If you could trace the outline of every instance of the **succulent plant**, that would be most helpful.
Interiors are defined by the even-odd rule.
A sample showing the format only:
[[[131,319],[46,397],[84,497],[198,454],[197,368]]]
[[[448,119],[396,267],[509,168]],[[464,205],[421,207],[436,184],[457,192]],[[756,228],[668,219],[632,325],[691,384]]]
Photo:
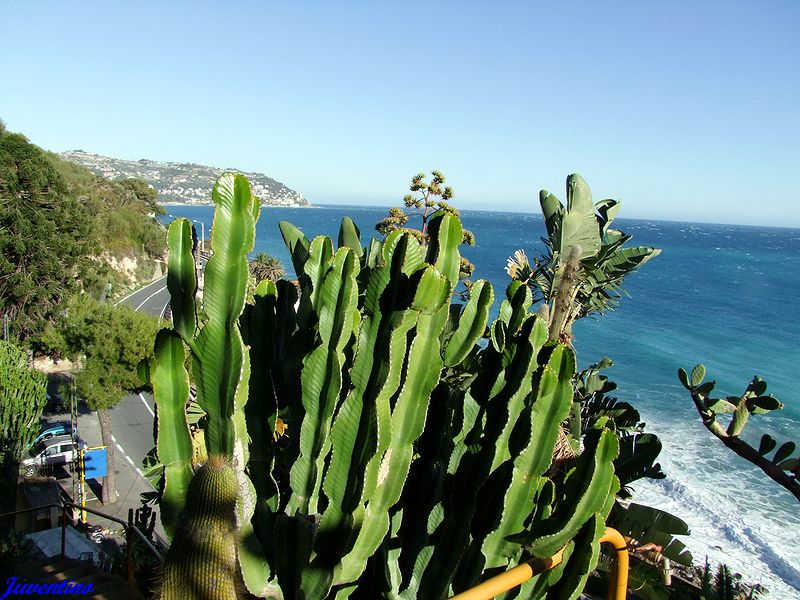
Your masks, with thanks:
[[[783,404],[770,394],[766,394],[767,384],[761,377],[754,376],[742,395],[723,398],[710,397],[716,385],[716,381],[705,381],[706,369],[703,364],[697,364],[688,375],[684,369],[679,369],[678,377],[683,386],[689,391],[698,412],[705,427],[727,447],[746,460],[757,466],[772,479],[790,492],[800,502],[800,457],[792,457],[796,447],[795,442],[789,441],[782,444],[775,452],[771,459],[766,457],[776,448],[777,442],[768,434],[762,436],[758,449],[754,448],[740,437],[752,415],[763,414],[783,408]],[[718,420],[718,414],[730,413],[731,417],[726,428]]]
[[[442,209],[427,219],[426,245],[400,229],[364,247],[353,221],[343,221],[337,248],[328,237],[309,238],[286,222],[280,228],[299,278],[300,295],[290,282],[261,282],[250,305],[245,306],[246,255],[252,247],[257,208],[244,176],[225,174],[211,194],[217,205],[202,305],[195,301],[189,222],[181,219],[170,225],[170,280],[175,328],[159,333],[151,376],[158,409],[158,457],[165,466],[160,499],[164,523],[175,547],[187,515],[195,510],[193,486],[205,466],[196,471],[184,408],[189,391],[183,352],[191,353],[208,456],[221,456],[238,485],[232,531],[239,571],[249,593],[264,597],[344,598],[350,595],[393,598],[440,598],[475,585],[482,577],[535,556],[546,557],[569,545],[571,553],[561,569],[531,583],[542,594],[560,580],[565,596],[576,597],[597,559],[597,540],[619,485],[612,466],[619,447],[606,419],[599,419],[586,433],[586,449],[558,485],[547,476],[562,423],[572,407],[575,358],[572,349],[549,339],[546,321],[532,313],[530,289],[516,281],[509,286],[497,320],[487,324],[494,293],[488,281],[476,281],[466,304],[452,302],[461,264],[458,246],[465,238],[458,218]],[[477,343],[491,330],[489,345]]]

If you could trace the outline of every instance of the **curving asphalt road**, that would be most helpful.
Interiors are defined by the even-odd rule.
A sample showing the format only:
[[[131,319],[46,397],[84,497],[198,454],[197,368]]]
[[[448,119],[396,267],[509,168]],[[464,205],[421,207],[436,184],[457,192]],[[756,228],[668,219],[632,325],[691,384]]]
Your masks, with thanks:
[[[130,487],[125,486],[118,490],[121,502],[132,508],[139,507],[138,497],[141,492],[153,489],[148,482],[141,474],[141,465],[144,458],[154,445],[153,429],[154,423],[154,400],[152,395],[146,393],[127,396],[111,410],[114,439],[116,446],[116,463],[121,466],[124,460],[130,469],[135,471],[137,475],[130,483]],[[136,310],[155,316],[162,316],[169,302],[169,295],[166,288],[166,276],[128,295],[117,303],[130,306]]]

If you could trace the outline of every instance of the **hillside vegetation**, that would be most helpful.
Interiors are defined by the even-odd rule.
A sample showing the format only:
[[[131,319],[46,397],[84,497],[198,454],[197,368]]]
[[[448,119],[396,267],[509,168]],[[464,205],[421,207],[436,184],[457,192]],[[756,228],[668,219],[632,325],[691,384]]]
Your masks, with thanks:
[[[95,175],[85,168],[62,160],[30,143],[23,134],[9,132],[0,121],[0,317],[8,327],[10,337],[37,352],[45,352],[55,344],[54,326],[62,316],[66,300],[78,293],[85,292],[96,298],[116,297],[155,274],[165,250],[165,231],[154,217],[164,211],[156,202],[156,192],[143,181],[135,179],[109,181]]]

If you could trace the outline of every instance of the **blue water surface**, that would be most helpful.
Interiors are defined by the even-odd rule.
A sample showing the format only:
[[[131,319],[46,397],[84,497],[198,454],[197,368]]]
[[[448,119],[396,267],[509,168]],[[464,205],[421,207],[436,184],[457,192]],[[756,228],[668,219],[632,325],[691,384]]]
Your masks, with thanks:
[[[752,419],[744,437],[755,443],[765,432],[780,440],[800,440],[800,405],[795,378],[800,357],[800,229],[619,219],[614,226],[634,236],[629,244],[659,247],[663,252],[624,282],[628,294],[617,310],[601,317],[582,319],[573,330],[581,369],[607,355],[616,363],[608,373],[619,385],[619,398],[632,402],[664,443],[661,461],[670,479],[639,485],[641,497],[686,519],[695,533],[687,543],[696,556],[724,560],[754,580],[761,580],[780,597],[800,597],[800,515],[796,500],[755,468],[726,450],[704,429],[686,391],[679,385],[675,371],[704,362],[721,395],[740,394],[756,373],[768,380],[769,390],[786,404],[782,411]],[[541,215],[464,210],[462,223],[476,235],[476,246],[463,252],[476,266],[474,277],[488,279],[495,289],[496,311],[509,280],[504,271],[508,257],[520,248],[531,258],[544,252],[541,237],[546,234]],[[363,239],[376,234],[374,224],[386,215],[386,208],[347,206],[326,206],[304,209],[264,208],[259,221],[254,252],[263,251],[278,257],[292,275],[291,263],[276,223],[287,219],[309,236],[326,235],[336,239],[342,216],[350,216],[361,229]],[[208,231],[212,223],[213,207],[168,206],[169,213],[205,222]]]

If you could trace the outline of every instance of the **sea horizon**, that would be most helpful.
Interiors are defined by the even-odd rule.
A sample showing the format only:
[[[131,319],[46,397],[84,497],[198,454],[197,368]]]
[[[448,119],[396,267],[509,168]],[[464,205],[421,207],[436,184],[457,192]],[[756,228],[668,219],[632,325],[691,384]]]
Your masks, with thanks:
[[[669,477],[663,481],[641,480],[633,483],[633,501],[669,511],[687,521],[694,535],[681,538],[701,565],[706,555],[711,562],[725,562],[747,581],[764,584],[775,598],[800,597],[800,516],[794,497],[754,467],[728,450],[704,428],[689,396],[677,380],[677,367],[688,369],[704,361],[720,395],[741,393],[756,372],[768,381],[768,389],[787,405],[782,411],[752,418],[743,437],[751,442],[768,432],[780,443],[794,438],[800,422],[800,402],[793,402],[793,375],[800,324],[789,317],[800,312],[800,229],[668,221],[620,217],[613,224],[634,237],[629,244],[659,247],[663,253],[625,280],[627,294],[614,312],[575,323],[575,344],[580,370],[608,355],[616,364],[605,373],[619,386],[614,395],[630,403],[640,412],[646,431],[658,434],[664,447],[658,460]],[[476,247],[463,247],[463,254],[476,265],[475,279],[486,278],[495,290],[494,318],[509,279],[504,270],[507,258],[520,247],[531,258],[544,249],[540,238],[546,234],[541,214],[463,210],[462,221],[476,235]],[[310,238],[324,234],[336,240],[340,219],[348,214],[362,231],[362,241],[378,235],[373,225],[386,215],[387,208],[340,204],[300,209],[262,210],[253,254],[264,251],[281,259],[290,277],[295,275],[276,223],[289,220]],[[194,206],[179,214],[211,225],[213,206]],[[776,511],[785,518],[774,520]]]

